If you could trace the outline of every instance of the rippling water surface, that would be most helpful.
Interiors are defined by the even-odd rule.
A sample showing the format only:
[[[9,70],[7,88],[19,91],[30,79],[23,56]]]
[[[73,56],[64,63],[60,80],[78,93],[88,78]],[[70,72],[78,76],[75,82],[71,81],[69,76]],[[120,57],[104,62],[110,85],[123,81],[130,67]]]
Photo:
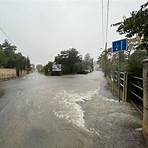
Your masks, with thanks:
[[[34,73],[22,78],[5,82],[1,82],[0,86],[1,90],[0,103],[0,148],[99,148],[116,148],[114,139],[118,139],[119,143],[118,148],[122,142],[126,143],[126,147],[128,148],[130,142],[122,141],[121,134],[126,133],[122,134],[129,139],[134,139],[135,132],[135,128],[139,128],[141,125],[141,120],[136,118],[136,111],[128,105],[119,104],[117,100],[112,99],[113,97],[109,91],[105,88],[106,82],[103,76],[103,72],[94,72],[87,75],[71,75],[56,77],[51,76],[47,77],[38,73]],[[132,124],[131,128],[127,130],[127,125],[129,125]],[[142,142],[135,138],[138,143]],[[131,135],[127,134],[130,130]]]
[[[48,77],[35,73],[29,75],[20,79],[4,82],[1,83],[1,87],[4,89],[5,93],[1,98],[5,102],[1,105],[0,120],[0,147],[8,147],[10,148],[15,146],[15,148],[20,147],[37,147],[61,147],[66,148],[79,146],[77,147],[89,147],[94,145],[93,140],[93,136],[92,132],[87,129],[85,125],[84,112],[80,104],[80,103],[91,99],[98,93],[99,89],[99,77],[98,72],[95,72],[87,75],[72,75],[57,77]],[[102,73],[99,74],[102,75]]]

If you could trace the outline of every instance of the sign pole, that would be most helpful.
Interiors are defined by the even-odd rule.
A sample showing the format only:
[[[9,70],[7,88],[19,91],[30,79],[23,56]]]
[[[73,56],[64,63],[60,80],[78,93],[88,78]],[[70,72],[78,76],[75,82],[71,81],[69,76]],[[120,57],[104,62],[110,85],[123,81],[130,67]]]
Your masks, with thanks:
[[[120,64],[121,60],[120,61],[121,57],[121,52],[119,52],[118,55],[119,56],[118,59],[118,91],[119,103],[120,101],[120,74],[121,62]]]
[[[118,52],[118,88],[119,102],[121,101],[120,94],[120,78],[121,64],[121,53],[123,53],[123,51],[127,51],[128,49],[128,40],[126,39],[121,39],[123,40],[119,40],[112,42],[112,51],[113,53]]]

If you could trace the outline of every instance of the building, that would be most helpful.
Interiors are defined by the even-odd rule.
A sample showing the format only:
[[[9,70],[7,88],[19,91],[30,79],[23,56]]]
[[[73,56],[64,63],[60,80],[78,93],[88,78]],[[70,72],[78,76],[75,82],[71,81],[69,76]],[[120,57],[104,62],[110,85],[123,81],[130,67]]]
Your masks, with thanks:
[[[52,71],[51,75],[54,76],[60,76],[62,73],[62,65],[60,64],[53,63],[52,67]]]

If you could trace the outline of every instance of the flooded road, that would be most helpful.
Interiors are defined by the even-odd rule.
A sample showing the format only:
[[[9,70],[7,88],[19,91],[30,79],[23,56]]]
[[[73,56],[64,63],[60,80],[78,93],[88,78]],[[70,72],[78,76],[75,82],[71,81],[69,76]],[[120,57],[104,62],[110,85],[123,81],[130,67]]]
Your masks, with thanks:
[[[57,77],[49,77],[36,73],[31,74],[23,78],[0,83],[0,89],[0,141],[0,148],[130,148],[134,146],[136,148],[143,148],[147,147],[142,135],[142,132],[138,130],[142,127],[140,116],[130,104],[120,103],[115,99],[105,87],[106,86],[106,82],[103,76],[102,72],[96,72],[86,75],[72,75]]]

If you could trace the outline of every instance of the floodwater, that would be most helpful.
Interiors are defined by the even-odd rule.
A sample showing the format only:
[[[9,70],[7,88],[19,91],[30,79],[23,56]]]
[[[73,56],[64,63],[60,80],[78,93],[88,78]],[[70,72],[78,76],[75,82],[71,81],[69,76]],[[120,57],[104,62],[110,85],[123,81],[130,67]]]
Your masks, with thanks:
[[[130,104],[124,103],[119,103],[106,88],[106,82],[101,71],[97,71],[87,75],[71,75],[56,77],[49,76],[49,77],[36,73],[31,74],[19,79],[1,82],[0,87],[0,148],[129,148],[133,147],[138,148],[143,148],[147,147],[146,143],[143,138],[141,129],[142,125],[141,126],[142,121],[140,116]]]

